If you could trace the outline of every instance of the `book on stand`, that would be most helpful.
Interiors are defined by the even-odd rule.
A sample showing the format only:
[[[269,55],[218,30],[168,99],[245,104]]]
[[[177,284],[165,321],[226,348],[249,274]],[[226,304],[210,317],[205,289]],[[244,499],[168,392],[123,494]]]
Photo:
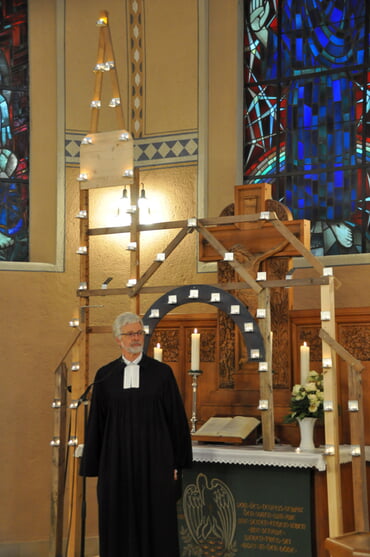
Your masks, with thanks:
[[[206,442],[240,444],[244,443],[246,439],[255,428],[260,424],[260,420],[254,417],[236,416],[234,417],[212,417],[204,424],[192,435],[192,439],[204,442]]]

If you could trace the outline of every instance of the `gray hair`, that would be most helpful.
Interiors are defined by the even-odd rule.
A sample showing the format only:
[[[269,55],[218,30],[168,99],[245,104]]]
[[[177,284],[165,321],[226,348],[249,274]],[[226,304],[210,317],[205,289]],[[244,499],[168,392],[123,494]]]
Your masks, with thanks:
[[[117,338],[120,336],[122,327],[128,324],[135,323],[139,323],[143,326],[142,320],[137,314],[129,312],[124,312],[116,317],[115,321],[113,322],[112,329],[114,337]]]

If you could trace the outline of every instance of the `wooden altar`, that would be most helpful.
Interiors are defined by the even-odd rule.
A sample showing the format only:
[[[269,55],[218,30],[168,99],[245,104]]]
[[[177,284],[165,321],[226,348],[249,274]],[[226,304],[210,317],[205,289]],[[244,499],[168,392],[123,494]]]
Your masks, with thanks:
[[[211,545],[228,550],[230,555],[257,557],[271,557],[277,554],[295,554],[301,557],[328,557],[325,541],[328,535],[328,508],[326,482],[326,458],[322,449],[298,454],[290,445],[277,445],[274,451],[264,451],[261,446],[236,447],[194,444],[194,469],[184,472],[184,496],[178,507],[180,526],[180,539],[184,556],[191,550],[206,550]],[[217,508],[217,501],[223,493],[224,522],[220,522],[217,530],[192,530],[192,510],[187,506],[195,504],[199,487],[205,492],[208,499],[208,522],[212,519]],[[340,447],[341,483],[343,492],[348,498],[352,495],[351,460],[351,449],[348,445]],[[351,505],[344,507],[344,525],[346,531],[352,531],[354,526],[354,514]],[[366,448],[367,461],[370,457],[370,447]],[[205,516],[200,514],[197,519],[201,524]],[[234,528],[225,528],[225,524],[233,524]]]

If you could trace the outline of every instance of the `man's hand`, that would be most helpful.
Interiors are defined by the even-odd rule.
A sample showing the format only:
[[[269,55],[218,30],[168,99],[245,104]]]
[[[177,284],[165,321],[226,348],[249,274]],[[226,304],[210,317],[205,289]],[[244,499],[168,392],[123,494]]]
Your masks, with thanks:
[[[252,0],[250,3],[250,24],[252,29],[258,38],[265,47],[267,45],[268,37],[268,30],[265,26],[270,11],[269,4],[267,0]]]

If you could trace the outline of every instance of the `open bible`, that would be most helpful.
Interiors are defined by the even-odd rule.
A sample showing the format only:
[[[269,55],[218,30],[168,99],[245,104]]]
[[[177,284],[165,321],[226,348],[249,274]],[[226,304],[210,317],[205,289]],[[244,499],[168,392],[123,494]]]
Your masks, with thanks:
[[[258,426],[260,422],[257,418],[241,416],[236,416],[234,417],[212,417],[195,432],[191,437],[195,440],[206,442],[229,443],[242,444],[251,432]]]

